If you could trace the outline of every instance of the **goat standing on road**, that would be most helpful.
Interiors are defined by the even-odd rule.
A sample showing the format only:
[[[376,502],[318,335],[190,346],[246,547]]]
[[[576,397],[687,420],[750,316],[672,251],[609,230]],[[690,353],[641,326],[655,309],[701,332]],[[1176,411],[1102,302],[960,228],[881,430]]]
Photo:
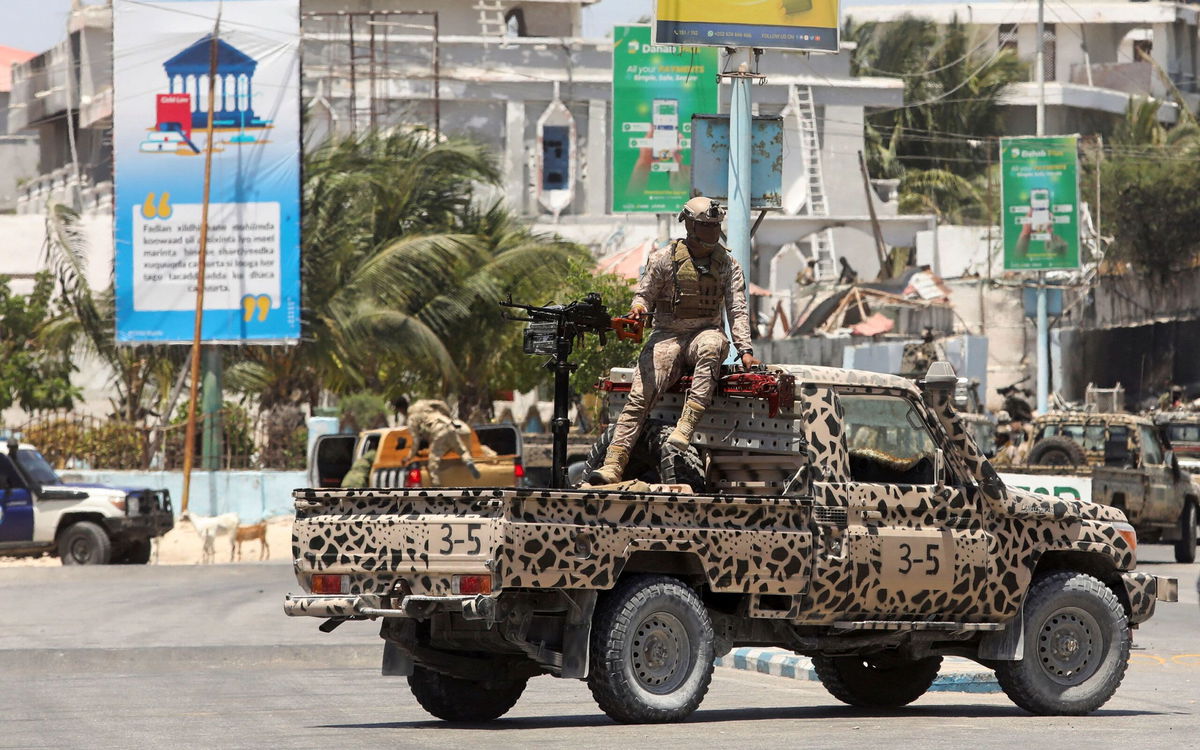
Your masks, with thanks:
[[[180,521],[190,521],[203,542],[201,563],[210,563],[214,561],[215,555],[215,542],[218,536],[225,534],[230,535],[230,562],[234,560],[236,533],[239,523],[239,516],[235,513],[227,513],[215,516],[200,516],[185,512],[180,515]]]
[[[235,533],[235,541],[238,561],[242,559],[242,542],[258,540],[260,544],[260,561],[269,557],[269,547],[267,541],[267,523],[265,519],[256,524],[238,526]]]

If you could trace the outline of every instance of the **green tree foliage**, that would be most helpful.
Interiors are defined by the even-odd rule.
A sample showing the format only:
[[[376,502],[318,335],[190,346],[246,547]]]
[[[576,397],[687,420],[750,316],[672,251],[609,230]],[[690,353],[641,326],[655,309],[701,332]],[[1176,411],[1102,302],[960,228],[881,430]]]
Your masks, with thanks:
[[[46,345],[40,336],[56,316],[53,303],[54,280],[51,274],[44,272],[35,277],[33,291],[28,295],[12,294],[9,277],[0,276],[0,411],[16,405],[29,412],[70,408],[81,393],[70,382],[70,375],[74,368],[67,353]]]
[[[72,209],[60,203],[49,207],[46,223],[46,252],[59,282],[63,309],[38,335],[42,343],[66,356],[79,355],[94,357],[106,364],[113,374],[112,417],[129,423],[140,422],[154,414],[165,414],[170,407],[166,401],[174,379],[189,355],[185,348],[160,345],[119,345],[116,340],[115,294],[111,285],[99,294],[92,291],[86,278],[88,248],[79,227],[79,215]]]
[[[1193,158],[1169,158],[1167,149],[1160,149],[1157,154],[1146,153],[1139,156],[1123,156],[1105,161],[1101,168],[1104,233],[1113,237],[1105,259],[1129,262],[1136,270],[1160,280],[1191,266],[1200,255],[1200,160]]]
[[[906,211],[933,211],[957,223],[989,220],[984,198],[990,150],[994,156],[996,138],[1004,133],[999,100],[1008,84],[1026,79],[1026,67],[1011,50],[994,49],[957,20],[941,28],[931,21],[908,16],[892,23],[847,24],[845,36],[858,44],[850,64],[854,75],[901,77],[905,81],[904,107],[877,110],[867,115],[866,134],[868,167],[874,178],[901,178],[901,210]]]
[[[366,392],[360,392],[347,395],[339,401],[339,414],[342,428],[350,432],[355,432],[387,426],[390,409],[388,401],[382,396],[376,393]]]
[[[328,142],[307,159],[304,186],[303,285],[303,341],[296,347],[248,348],[243,362],[231,368],[226,381],[236,388],[261,394],[263,406],[315,400],[322,387],[338,395],[368,390],[390,398],[401,395],[444,398],[458,395],[462,412],[478,419],[488,411],[491,389],[508,387],[498,381],[511,330],[502,319],[497,302],[511,291],[555,288],[571,260],[585,251],[575,245],[532,233],[499,203],[480,207],[479,186],[497,182],[498,173],[484,146],[461,140],[438,140],[426,131],[396,131]]]

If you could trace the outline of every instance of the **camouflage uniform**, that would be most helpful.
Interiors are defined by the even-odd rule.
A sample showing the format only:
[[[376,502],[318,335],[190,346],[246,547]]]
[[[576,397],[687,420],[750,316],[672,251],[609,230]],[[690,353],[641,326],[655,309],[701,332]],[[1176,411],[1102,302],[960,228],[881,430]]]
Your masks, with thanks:
[[[376,450],[369,450],[353,462],[351,468],[344,477],[340,486],[346,488],[366,487],[370,486],[370,473],[377,454]]]
[[[718,247],[707,259],[691,256],[684,241],[679,240],[652,254],[638,285],[632,305],[653,312],[654,328],[639,358],[627,404],[618,419],[610,447],[629,452],[648,413],[663,391],[677,381],[686,365],[694,368],[692,384],[686,399],[702,409],[711,403],[716,377],[728,350],[728,342],[723,331],[722,313],[728,317],[735,346],[739,353],[752,351],[745,285],[742,268],[724,247]]]
[[[469,448],[471,431],[469,426],[451,416],[449,407],[443,400],[419,400],[408,409],[407,424],[418,444],[422,441],[428,442],[429,450],[427,469],[430,483],[436,486],[441,484],[440,473],[440,466],[443,456],[448,452],[453,451],[459,454],[467,468],[477,475]]]

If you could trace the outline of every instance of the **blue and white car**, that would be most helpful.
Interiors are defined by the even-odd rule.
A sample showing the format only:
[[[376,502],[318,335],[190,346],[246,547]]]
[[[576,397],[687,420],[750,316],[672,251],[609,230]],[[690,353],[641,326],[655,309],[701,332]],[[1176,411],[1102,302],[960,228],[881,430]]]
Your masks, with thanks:
[[[168,532],[174,523],[170,497],[166,490],[132,489],[65,484],[51,465],[33,445],[11,440],[0,444],[0,556],[26,556],[57,555],[65,565],[124,563],[141,565],[149,561],[152,547],[151,540]]]

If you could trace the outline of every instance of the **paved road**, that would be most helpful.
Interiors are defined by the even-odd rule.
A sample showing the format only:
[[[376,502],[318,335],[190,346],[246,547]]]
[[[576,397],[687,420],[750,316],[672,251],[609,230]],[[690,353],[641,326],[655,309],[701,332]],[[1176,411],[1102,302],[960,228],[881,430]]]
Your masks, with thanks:
[[[688,747],[716,743],[731,747],[806,746],[826,748],[901,747],[1009,747],[1055,740],[1082,747],[1200,747],[1200,617],[1194,584],[1198,567],[1169,564],[1169,548],[1148,546],[1141,550],[1144,567],[1180,578],[1183,603],[1165,606],[1136,636],[1137,649],[1123,687],[1104,709],[1089,718],[1030,718],[1000,694],[929,694],[904,711],[866,713],[837,704],[819,685],[720,668],[701,710],[685,725],[628,727],[615,725],[597,710],[584,684],[537,677],[507,719],[487,726],[454,726],[431,720],[413,701],[404,680],[378,676],[379,644],[372,624],[351,622],[328,636],[316,630],[316,620],[284,618],[280,609],[283,592],[297,589],[287,564],[198,567],[14,568],[0,570],[0,748],[147,747],[213,748],[402,747],[458,748],[471,743],[497,747]]]

